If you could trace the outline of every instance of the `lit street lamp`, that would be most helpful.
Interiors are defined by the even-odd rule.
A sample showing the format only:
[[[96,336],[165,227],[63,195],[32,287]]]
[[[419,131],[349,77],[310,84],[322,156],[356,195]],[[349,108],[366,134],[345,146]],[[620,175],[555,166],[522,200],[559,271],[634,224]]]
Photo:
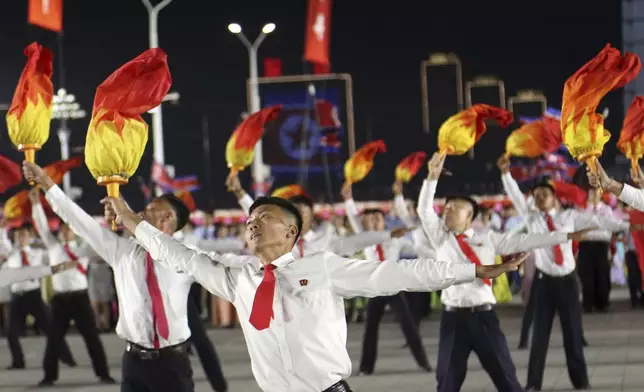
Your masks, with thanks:
[[[160,106],[151,111],[152,115],[153,147],[154,161],[161,165],[165,165],[164,152],[163,134],[162,111]],[[164,0],[154,6],[152,4],[149,0],[141,0],[148,12],[149,18],[149,48],[158,48],[158,18],[159,12],[169,4],[173,0]],[[159,195],[164,191],[157,186],[156,193]]]
[[[277,26],[273,23],[268,23],[264,25],[261,32],[252,44],[243,33],[240,25],[236,23],[232,23],[228,25],[228,30],[239,38],[247,49],[249,58],[250,78],[251,91],[250,92],[251,114],[260,110],[260,101],[258,83],[258,69],[257,52],[259,47],[267,35],[274,31]],[[265,192],[264,186],[266,178],[266,171],[264,167],[262,149],[262,141],[260,140],[256,145],[254,159],[252,165],[252,174],[256,196],[263,196]]]
[[[69,143],[71,132],[67,125],[67,120],[72,120],[81,119],[86,117],[86,112],[81,108],[79,103],[77,103],[73,94],[69,94],[65,89],[61,88],[57,92],[53,98],[52,113],[52,119],[60,120],[60,127],[57,132],[59,138],[61,149],[61,159],[65,160],[70,158],[70,154]],[[70,174],[68,171],[63,178],[63,190],[73,199],[80,196],[81,188],[72,188]]]

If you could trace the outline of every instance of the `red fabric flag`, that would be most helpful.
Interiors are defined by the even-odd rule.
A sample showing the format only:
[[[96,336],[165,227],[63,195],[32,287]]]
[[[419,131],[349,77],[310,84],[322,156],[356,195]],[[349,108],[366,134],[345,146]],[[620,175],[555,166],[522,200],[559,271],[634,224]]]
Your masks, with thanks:
[[[506,141],[506,155],[511,156],[535,158],[545,153],[550,153],[555,151],[561,146],[561,133],[558,127],[546,126],[543,120],[538,120],[523,125],[511,133]]]
[[[329,65],[330,26],[331,14],[331,0],[309,0],[307,21],[306,25],[305,42],[305,48],[304,59],[312,63],[317,64]]]
[[[174,194],[177,198],[183,202],[189,210],[191,212],[195,211],[196,209],[196,204],[191,192],[187,191],[178,191],[174,192]]]
[[[636,248],[636,252],[638,255],[638,259],[642,276],[642,279],[644,279],[644,230],[635,230],[631,227],[630,234]],[[638,211],[632,209],[628,211],[630,224],[633,225],[644,225],[644,212]]]
[[[63,17],[63,0],[29,0],[28,13],[28,23],[39,26],[39,27],[57,32],[61,31],[63,27],[62,21]]]
[[[251,164],[254,156],[254,148],[256,144],[263,135],[265,124],[276,119],[282,109],[282,105],[275,105],[263,109],[247,117],[234,131],[226,145],[226,159],[231,172],[238,172],[244,169]]]
[[[617,147],[626,157],[630,159],[634,168],[638,165],[637,161],[644,156],[644,97],[638,95],[630,106],[626,114]]]
[[[426,158],[427,154],[423,151],[419,151],[410,154],[403,159],[397,166],[395,170],[395,175],[396,181],[407,183],[414,177],[422,166]]]
[[[19,185],[22,181],[21,167],[16,163],[5,157],[0,155],[0,193],[3,193],[14,186]]]
[[[61,160],[53,163],[44,167],[44,169],[48,176],[57,184],[61,183],[65,174],[72,169],[80,167],[82,163],[82,158],[79,156],[66,160]]]
[[[265,58],[264,61],[264,77],[277,77],[282,76],[282,63],[280,58]]]
[[[270,195],[273,197],[278,197],[286,199],[289,199],[296,196],[303,196],[311,198],[308,194],[300,185],[296,184],[291,184],[293,185],[288,185],[277,189]]]
[[[6,220],[14,225],[20,222],[31,221],[31,205],[28,194],[29,190],[22,190],[7,200],[4,205],[4,216]],[[40,196],[41,203],[47,216],[49,216],[53,214],[50,206],[42,193]]]
[[[587,196],[587,192],[582,189],[575,184],[569,183],[562,181],[552,181],[556,196],[560,201],[573,203],[574,205],[582,207],[586,205]]]
[[[360,181],[367,175],[374,165],[374,158],[376,153],[382,153],[386,152],[386,146],[383,140],[375,140],[377,141],[370,142],[364,145],[359,149],[346,161],[344,166],[345,184],[352,184]]]

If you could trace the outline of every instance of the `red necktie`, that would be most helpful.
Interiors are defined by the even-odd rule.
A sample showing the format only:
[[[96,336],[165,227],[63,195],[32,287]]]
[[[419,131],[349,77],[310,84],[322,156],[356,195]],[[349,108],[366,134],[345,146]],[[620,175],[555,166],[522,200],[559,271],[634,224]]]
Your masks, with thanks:
[[[560,245],[554,245],[553,248],[554,260],[557,265],[561,266],[563,263],[563,254]],[[545,218],[547,223],[548,229],[552,232],[557,230],[555,226],[551,216],[550,215],[546,213]]]
[[[73,261],[78,261],[78,257],[71,251],[68,243],[66,243],[63,247],[65,251],[69,258]],[[87,273],[86,269],[79,263],[78,263],[76,269],[84,275],[88,274]]]
[[[159,349],[159,335],[167,340],[169,335],[169,329],[165,311],[162,297],[154,267],[154,262],[150,254],[146,252],[146,281],[148,290],[152,304],[152,313],[154,329],[153,343],[155,349]]]
[[[455,236],[461,250],[469,261],[478,266],[482,265],[481,264],[480,260],[474,251],[471,247],[465,240],[466,236],[462,234],[455,235]],[[491,286],[491,279],[483,279],[483,281],[486,285]]]
[[[376,251],[380,262],[386,261],[385,260],[385,255],[384,250],[381,244],[377,244],[379,245],[376,245]]]
[[[249,321],[259,332],[269,327],[271,318],[273,318],[273,300],[274,296],[276,279],[273,271],[276,267],[271,264],[269,264],[264,267],[264,275],[262,281],[257,288],[253,303],[252,309]]]
[[[30,266],[30,264],[25,251],[23,250],[20,251],[21,254],[22,266]]]
[[[303,257],[304,255],[304,242],[303,238],[299,238],[297,242],[298,249],[300,253],[300,257]]]

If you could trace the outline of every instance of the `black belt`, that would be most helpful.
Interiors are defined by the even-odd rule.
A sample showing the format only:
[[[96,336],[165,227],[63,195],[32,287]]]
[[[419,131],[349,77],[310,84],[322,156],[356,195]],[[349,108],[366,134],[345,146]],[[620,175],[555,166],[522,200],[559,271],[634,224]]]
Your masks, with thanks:
[[[537,269],[535,273],[536,273],[537,279],[545,279],[562,280],[566,279],[575,278],[574,271],[568,274],[564,275],[557,276],[553,275],[550,275],[541,271]]]
[[[448,312],[469,313],[488,311],[490,311],[494,308],[492,304],[485,304],[481,305],[472,307],[458,307],[446,306],[444,307],[444,311]]]
[[[321,391],[324,392],[352,392],[347,382],[343,380],[342,380]]]
[[[188,343],[184,342],[174,345],[165,347],[158,349],[149,348],[130,342],[126,342],[126,352],[130,354],[134,355],[144,360],[154,360],[164,356],[180,354],[184,354],[187,353]]]
[[[87,294],[88,290],[89,289],[82,289],[84,290],[66,291],[54,292],[54,296],[69,296],[81,294]]]

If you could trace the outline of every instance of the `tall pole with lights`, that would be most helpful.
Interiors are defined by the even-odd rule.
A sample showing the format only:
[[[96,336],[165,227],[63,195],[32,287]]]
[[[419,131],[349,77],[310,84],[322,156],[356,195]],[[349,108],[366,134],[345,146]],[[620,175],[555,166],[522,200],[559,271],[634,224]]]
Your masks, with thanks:
[[[259,47],[268,34],[274,31],[277,26],[273,23],[268,23],[264,25],[259,36],[251,43],[242,31],[242,27],[236,23],[232,23],[228,25],[228,30],[239,38],[248,50],[250,77],[250,94],[251,114],[260,110],[260,100],[258,82],[258,66],[257,53]],[[262,141],[260,140],[256,145],[254,159],[252,165],[252,175],[254,184],[254,188],[256,197],[263,196],[265,192],[265,187],[266,175],[263,162]]]
[[[71,132],[67,125],[68,120],[82,119],[86,117],[86,113],[76,101],[74,95],[69,93],[61,87],[53,98],[52,115],[52,119],[57,119],[61,121],[61,126],[57,132],[60,141],[61,149],[61,159],[65,160],[70,158],[70,154],[69,141]],[[72,196],[71,177],[68,171],[63,178],[63,189],[68,195]]]
[[[152,111],[153,150],[154,161],[164,166],[165,162],[163,136],[163,126],[161,105]],[[149,18],[149,48],[158,48],[158,18],[159,12],[169,4],[173,0],[164,0],[154,6],[152,4],[149,0],[142,0],[142,1],[148,12]],[[157,187],[156,192],[159,194],[163,191]]]

